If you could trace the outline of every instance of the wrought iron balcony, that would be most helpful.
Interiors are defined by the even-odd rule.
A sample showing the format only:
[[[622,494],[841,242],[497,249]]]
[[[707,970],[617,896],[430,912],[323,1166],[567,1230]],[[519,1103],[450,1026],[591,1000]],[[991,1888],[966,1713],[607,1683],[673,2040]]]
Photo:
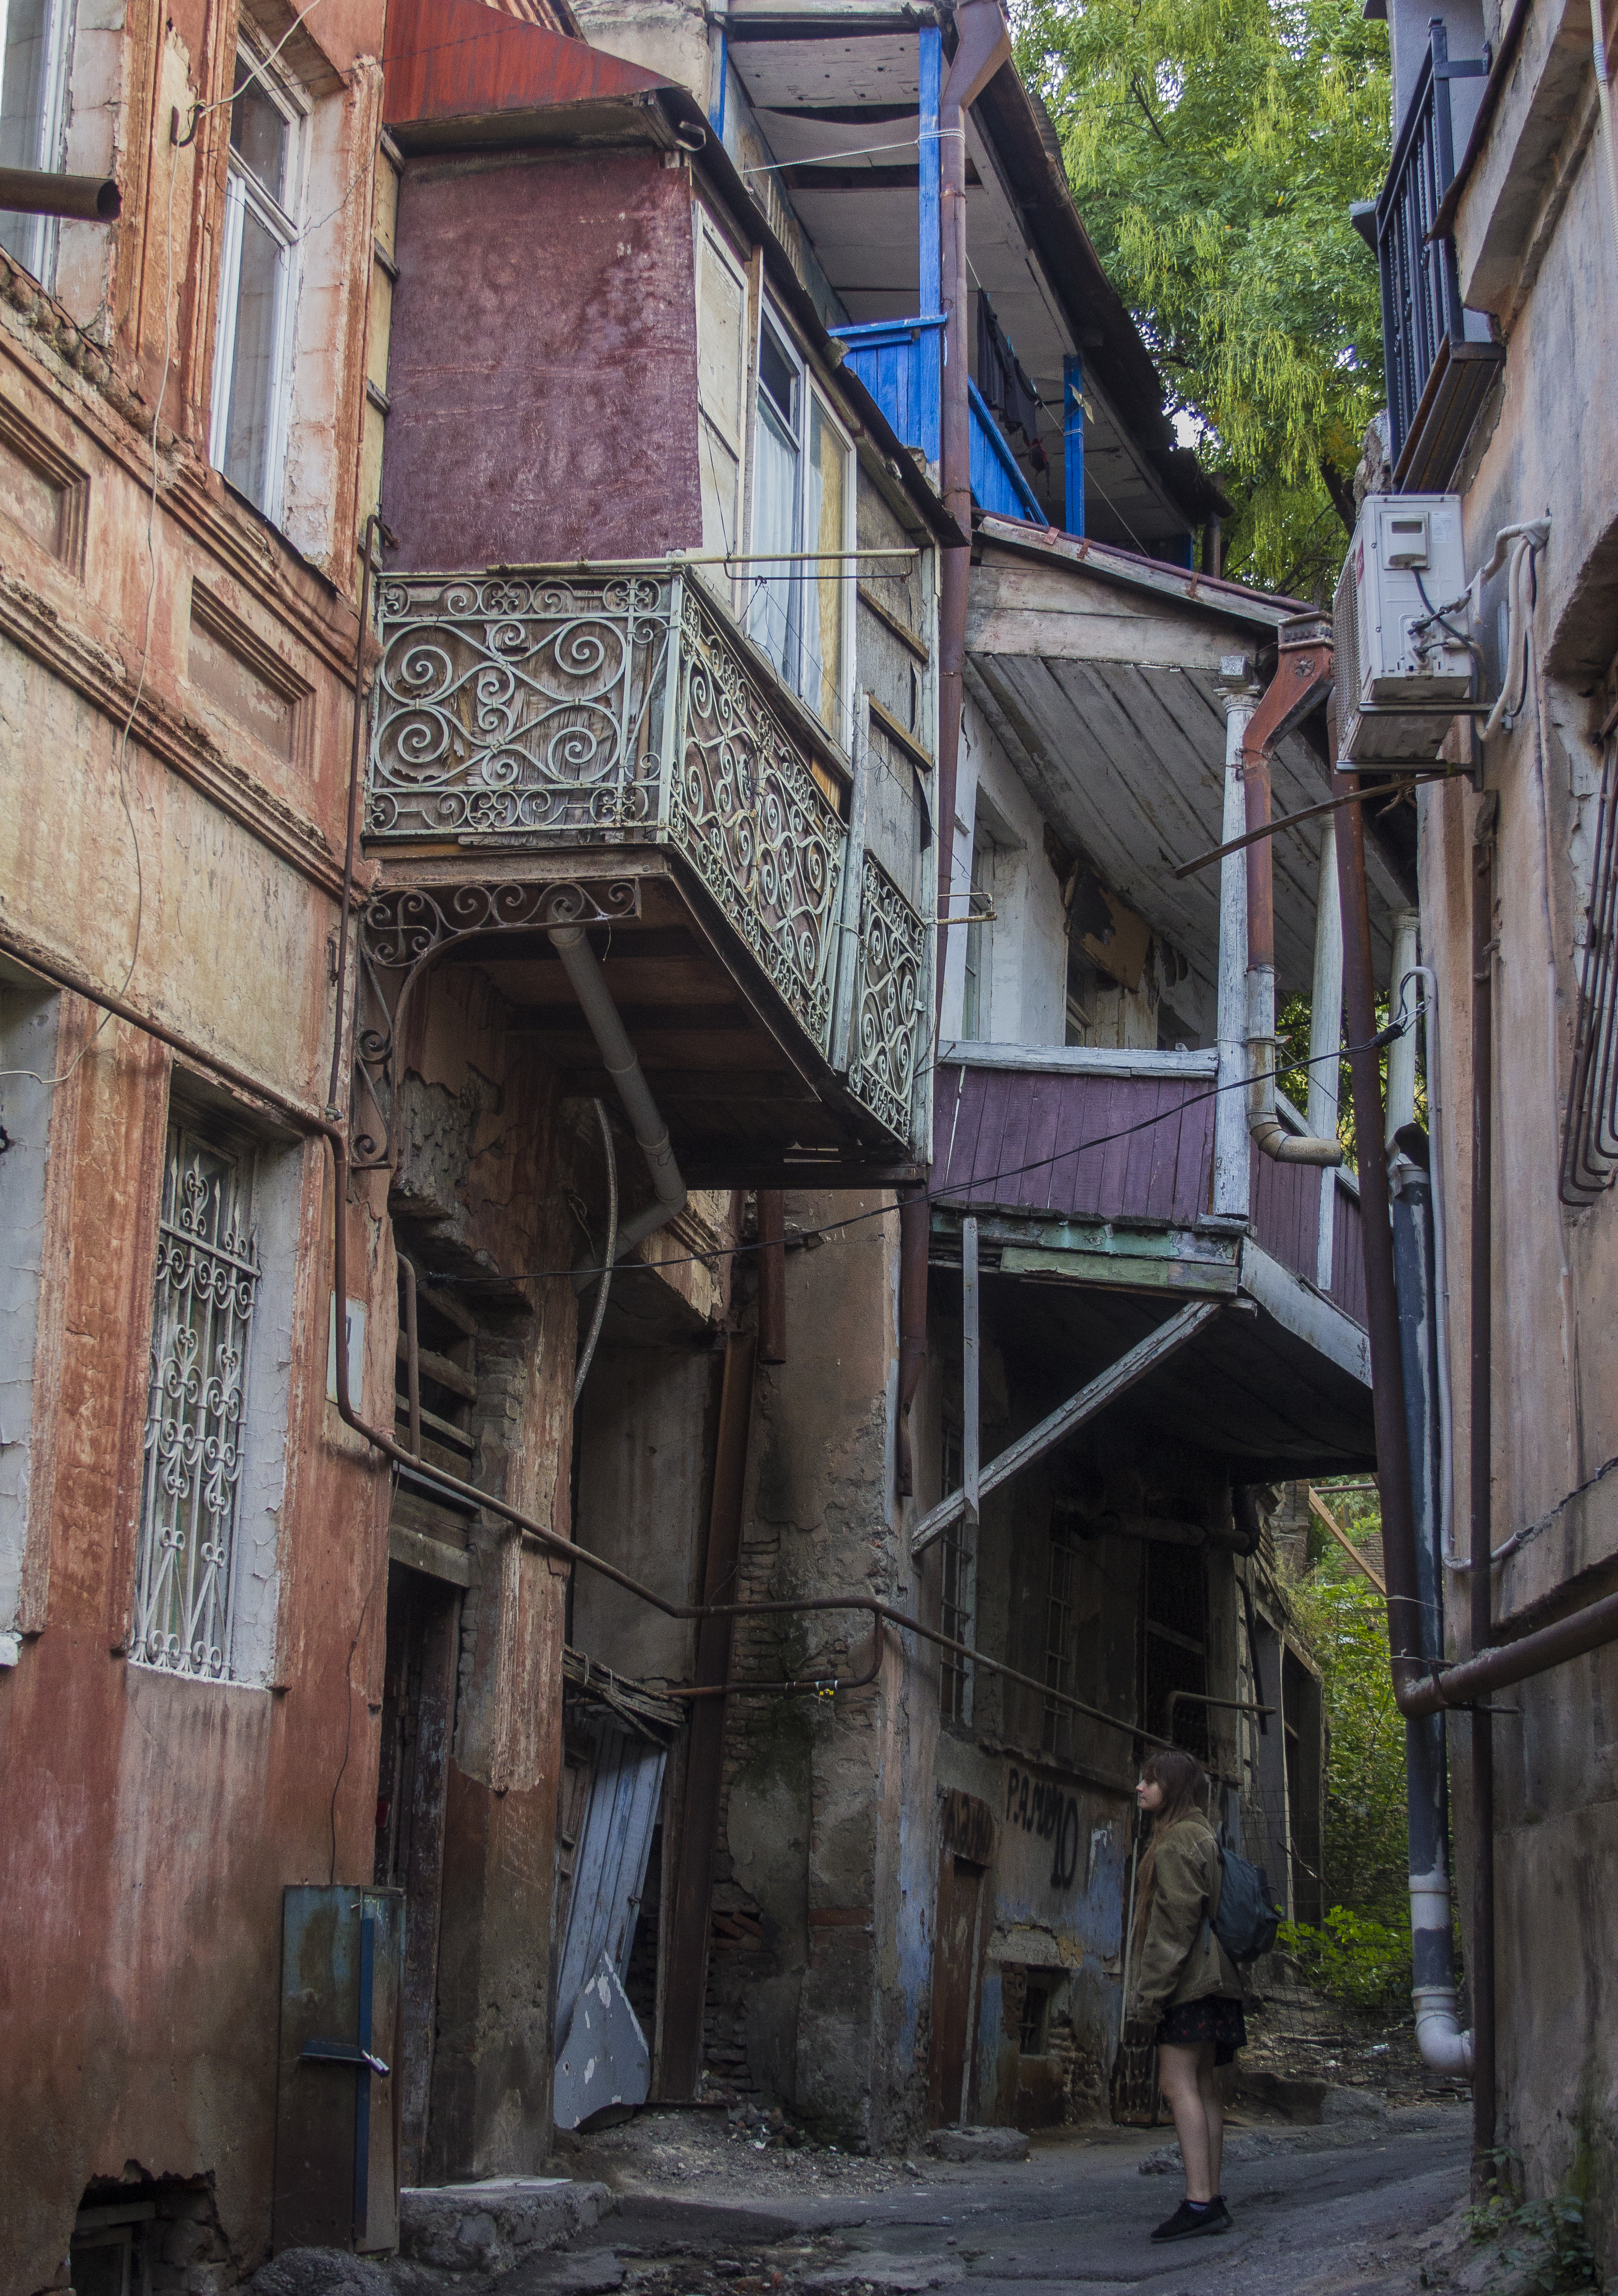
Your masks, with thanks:
[[[713,598],[676,563],[664,568],[596,564],[572,570],[391,576],[383,585],[364,832],[372,853],[404,859],[455,849],[591,854],[598,875],[616,848],[657,846],[676,855],[832,1075],[905,1153],[926,1137],[926,1111],[918,1086],[930,1011],[931,934],[923,916],[872,851],[857,849],[847,817],[849,768]]]
[[[1453,81],[1487,74],[1485,60],[1450,61],[1444,22],[1435,17],[1430,22],[1428,48],[1395,147],[1391,170],[1375,209],[1392,453],[1398,486],[1406,490],[1444,490],[1452,476],[1479,406],[1506,352],[1490,339],[1486,320],[1463,308],[1455,251],[1451,237],[1430,235],[1455,171],[1455,137],[1450,90]]]

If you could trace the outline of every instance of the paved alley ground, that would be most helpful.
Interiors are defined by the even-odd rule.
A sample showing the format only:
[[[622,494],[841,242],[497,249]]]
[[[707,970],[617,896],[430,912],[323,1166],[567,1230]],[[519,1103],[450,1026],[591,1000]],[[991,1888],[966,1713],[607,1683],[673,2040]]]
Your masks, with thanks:
[[[922,2290],[959,2288],[961,2296],[1039,2296],[1073,2288],[1097,2296],[1139,2289],[1174,2296],[1343,2296],[1457,2284],[1439,2225],[1455,2218],[1467,2195],[1469,2114],[1453,2106],[1389,2114],[1351,2127],[1233,2132],[1223,2183],[1236,2226],[1230,2234],[1156,2248],[1147,2237],[1182,2190],[1176,2172],[1141,2173],[1164,2155],[1164,2133],[1109,2128],[1063,2131],[1035,2138],[1026,2161],[891,2164],[767,2154],[713,2147],[711,2166],[684,2165],[696,2147],[673,2140],[661,2171],[647,2121],[617,2176],[618,2208],[564,2254],[536,2259],[501,2284],[501,2296],[699,2295],[725,2287],[753,2296],[779,2287],[784,2296],[918,2296]]]

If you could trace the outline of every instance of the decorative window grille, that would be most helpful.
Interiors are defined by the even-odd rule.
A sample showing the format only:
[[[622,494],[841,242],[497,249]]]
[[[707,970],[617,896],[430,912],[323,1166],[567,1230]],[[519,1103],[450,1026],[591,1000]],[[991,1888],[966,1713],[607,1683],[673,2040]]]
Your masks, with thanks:
[[[1604,758],[1581,977],[1577,1034],[1564,1122],[1560,1192],[1563,1202],[1575,1206],[1591,1201],[1612,1187],[1618,1169],[1618,711],[1604,726]]]
[[[1075,1552],[1065,1535],[1052,1531],[1050,1548],[1046,1611],[1044,1677],[1047,1691],[1066,1694],[1071,1693]],[[1066,1725],[1070,1722],[1072,1710],[1048,1696],[1043,1706],[1042,1726],[1042,1751],[1056,1753],[1066,1750]]]
[[[141,1663],[202,1679],[230,1677],[234,1546],[241,1460],[243,1398],[249,1332],[260,1282],[257,1240],[251,1227],[251,1156],[176,1117],[169,1123],[159,1218],[133,1654]]]

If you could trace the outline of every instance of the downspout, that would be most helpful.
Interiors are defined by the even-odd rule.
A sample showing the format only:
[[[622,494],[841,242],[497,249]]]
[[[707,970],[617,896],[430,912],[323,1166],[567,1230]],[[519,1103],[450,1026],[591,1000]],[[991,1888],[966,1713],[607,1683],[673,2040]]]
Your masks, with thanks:
[[[1337,1140],[1291,1135],[1283,1127],[1277,1111],[1273,867],[1273,840],[1266,834],[1271,814],[1270,752],[1278,740],[1320,703],[1331,690],[1334,653],[1328,626],[1317,617],[1300,617],[1281,625],[1277,671],[1243,735],[1241,762],[1247,832],[1254,840],[1246,847],[1248,1131],[1260,1151],[1275,1160],[1325,1168],[1341,1165],[1344,1152]]]
[[[964,542],[941,551],[939,604],[940,664],[937,800],[939,813],[937,868],[940,906],[950,913],[960,739],[964,700],[964,657],[971,554],[970,431],[965,119],[967,108],[1011,54],[1007,27],[997,0],[966,0],[954,15],[957,43],[941,99],[939,119],[941,269],[945,324],[941,384],[941,492]],[[936,1010],[941,1014],[945,967],[938,964]]]
[[[619,1259],[681,1214],[687,1203],[687,1191],[676,1162],[666,1128],[655,1103],[583,926],[552,927],[550,936],[644,1155],[655,1193],[655,1201],[618,1226],[616,1256]],[[576,1278],[576,1288],[584,1292],[601,1271],[591,1269]]]
[[[1475,824],[1473,863],[1472,971],[1473,1176],[1470,1248],[1469,1501],[1471,1523],[1470,1642],[1474,1655],[1486,1650],[1491,1637],[1491,1514],[1492,1195],[1494,872],[1494,821],[1497,800],[1485,796]],[[1475,2169],[1494,2150],[1496,2131],[1493,1723],[1485,1703],[1472,1707],[1470,1721],[1474,1882],[1472,1957],[1475,2054],[1473,2103]]]

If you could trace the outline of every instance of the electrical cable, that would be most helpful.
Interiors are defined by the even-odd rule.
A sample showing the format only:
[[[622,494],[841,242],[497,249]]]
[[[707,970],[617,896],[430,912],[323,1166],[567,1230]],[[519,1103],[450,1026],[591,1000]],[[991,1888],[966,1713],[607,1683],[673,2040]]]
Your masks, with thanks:
[[[1295,1069],[1347,1061],[1359,1050],[1381,1050],[1413,1026],[1426,1006],[1422,1002],[1406,1016],[1401,1000],[1401,1016],[1378,1031],[1366,1047],[1350,1046],[1219,1086],[1110,1133],[1071,1144],[1048,1156],[925,1192],[919,1200],[931,1203],[948,1201],[953,1195],[1050,1167],[1140,1134],[1233,1090],[1246,1093],[1253,1083],[1277,1079]],[[477,1288],[601,1274],[601,1269],[535,1268],[506,1275],[436,1274],[434,1281],[445,1287]],[[711,1267],[719,1260],[746,1257],[765,1248],[756,1241],[652,1262],[619,1261],[618,1267],[632,1272],[699,1264]],[[878,1206],[815,1227],[798,1230],[792,1240],[800,1248],[813,1238],[827,1236],[898,1211],[897,1203]],[[803,1185],[813,1187],[815,1177],[812,1168],[803,1174]]]

